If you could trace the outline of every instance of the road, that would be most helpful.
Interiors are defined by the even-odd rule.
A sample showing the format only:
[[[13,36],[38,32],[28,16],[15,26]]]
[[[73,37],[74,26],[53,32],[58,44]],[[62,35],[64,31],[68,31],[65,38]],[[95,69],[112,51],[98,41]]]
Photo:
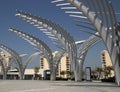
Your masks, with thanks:
[[[120,92],[120,87],[119,87],[112,83],[108,83],[94,82],[81,82],[65,81],[48,81],[32,80],[0,80],[0,92]]]

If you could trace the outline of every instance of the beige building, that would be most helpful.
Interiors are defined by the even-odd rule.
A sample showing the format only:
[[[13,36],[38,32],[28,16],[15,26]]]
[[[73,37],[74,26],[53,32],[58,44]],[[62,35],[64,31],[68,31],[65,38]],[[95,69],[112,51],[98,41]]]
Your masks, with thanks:
[[[10,57],[10,54],[2,52],[0,52],[0,57],[2,57],[3,61],[5,66],[8,66],[10,59],[11,55]],[[1,66],[0,64],[0,73],[2,71]],[[10,70],[12,67],[13,66],[10,66]]]
[[[111,59],[110,58],[109,54],[107,50],[103,50],[101,53],[102,68],[104,69],[109,66],[113,66],[112,63]],[[111,77],[114,76],[114,72],[112,70]]]
[[[70,65],[70,61],[67,53],[65,53],[63,57],[62,57],[58,66],[58,68],[56,76],[59,77],[68,78],[69,76],[69,74],[61,75],[61,72],[64,71],[64,72],[69,71],[71,70]],[[44,74],[47,69],[49,74],[50,74],[50,71],[48,63],[46,59],[47,58],[41,57],[40,62],[40,68],[38,74],[39,76],[40,74],[42,78],[43,77],[46,75]],[[18,71],[15,69],[11,69],[13,70],[9,70],[7,74],[9,77],[9,78],[14,79],[18,79],[18,75],[19,75]],[[25,75],[26,79],[33,79],[34,77],[34,73],[35,75],[34,69],[26,69],[25,71]],[[9,57],[8,59],[9,55],[2,53],[1,52],[1,56],[4,57],[6,63],[8,64],[9,62]],[[53,53],[53,58],[55,55],[55,54],[59,53],[56,51]]]
[[[65,53],[63,57],[62,57],[58,66],[57,75],[56,73],[57,77],[62,77],[61,74],[62,71],[70,71],[71,67],[70,69],[70,61],[67,53]],[[43,74],[44,70],[49,70],[49,68],[47,60],[43,57],[42,57],[40,61],[40,74],[41,72],[43,78],[44,75]],[[65,74],[64,77],[66,78],[70,75],[67,74]],[[53,58],[57,52],[58,53],[56,50],[53,54]]]

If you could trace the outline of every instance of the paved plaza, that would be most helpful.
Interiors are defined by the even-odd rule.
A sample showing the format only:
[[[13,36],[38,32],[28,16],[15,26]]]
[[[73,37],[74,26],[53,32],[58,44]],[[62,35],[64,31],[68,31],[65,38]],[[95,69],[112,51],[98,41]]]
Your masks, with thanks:
[[[32,80],[21,80],[23,81],[17,80],[9,80],[3,81],[5,80],[0,80],[0,92],[120,92],[120,87],[116,86],[115,84],[109,83],[93,82],[81,82],[65,81],[42,81],[36,80],[38,81]]]

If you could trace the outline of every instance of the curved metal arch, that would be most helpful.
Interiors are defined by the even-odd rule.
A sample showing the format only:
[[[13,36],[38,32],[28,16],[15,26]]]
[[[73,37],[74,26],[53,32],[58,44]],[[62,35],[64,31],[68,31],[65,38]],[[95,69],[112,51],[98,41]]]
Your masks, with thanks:
[[[21,81],[23,79],[22,70],[22,60],[18,53],[13,50],[10,48],[2,44],[0,44],[0,49],[7,52],[8,53],[9,53],[16,62],[18,65],[20,71],[19,72]]]
[[[82,44],[87,40],[79,40],[81,41],[76,41],[75,44],[78,45]]]
[[[58,53],[53,59],[52,54],[52,53],[49,47],[42,41],[30,35],[23,32],[19,31],[15,29],[10,29],[10,31],[15,33],[24,39],[31,42],[33,45],[34,43],[34,47],[35,46],[42,51],[44,55],[47,60],[50,67],[51,73],[51,80],[55,80],[56,76],[56,73],[57,67],[59,63],[59,61],[65,52],[65,50],[63,50],[63,51]],[[26,67],[29,62],[30,61],[26,62],[25,66],[24,67],[24,71]],[[28,60],[32,58],[34,55],[35,54],[31,55],[29,59]],[[47,52],[48,54],[45,53]],[[44,51],[45,49],[46,51]]]
[[[23,39],[29,41],[27,42],[31,42],[31,45],[33,43],[35,47],[37,47],[41,52],[42,50],[42,52],[47,60],[50,68],[51,68],[52,64],[52,62],[50,62],[52,59],[52,52],[50,48],[41,40],[37,38],[26,33],[20,31],[16,29],[11,28],[8,30],[14,33],[23,38]]]
[[[56,80],[56,73],[58,68],[59,62],[60,64],[60,59],[65,55],[63,54],[67,51],[64,50],[59,52],[58,52],[53,59],[53,69],[52,73],[51,80]]]
[[[113,27],[116,22],[115,14],[118,14],[116,13],[115,13],[111,2],[108,2],[108,0],[102,0],[100,1],[98,0],[91,2],[89,0],[85,0],[80,2],[82,3],[80,4],[87,4],[88,8],[89,6],[89,12],[90,10],[93,12],[90,12],[94,14],[91,14],[95,16],[94,17],[100,18],[101,16],[101,20],[100,21],[102,25],[105,25],[106,29],[106,31],[108,31],[112,30],[111,33],[112,31],[112,35],[113,37],[115,33],[114,32],[114,27]],[[82,28],[92,29],[93,32],[93,29],[96,30],[96,28],[94,29],[95,28],[91,28],[94,27],[92,22],[86,22],[90,20],[85,16],[84,16],[84,13],[80,11],[79,11],[79,7],[73,6],[76,7],[76,10],[72,11],[70,11],[70,12],[66,10],[65,13],[67,13],[71,15],[71,14],[75,14],[75,16],[80,16],[82,15],[84,17],[86,17],[87,20],[85,22],[85,19],[81,17],[76,18],[79,19],[81,19],[79,20],[82,21],[78,24],[76,25]],[[59,3],[63,4],[67,2],[68,3],[74,3],[74,0],[66,0],[60,1],[62,0],[58,1],[60,0],[54,0],[50,3],[56,3],[56,7]],[[79,24],[81,23],[88,24],[90,25],[88,26],[85,26],[81,24]],[[73,13],[77,10],[77,12],[79,12],[81,13]],[[73,4],[68,4],[70,5],[66,5],[66,6],[70,6]],[[92,26],[93,27],[89,26],[92,25]],[[65,6],[60,6],[63,7]],[[83,31],[82,29],[81,31]],[[85,30],[84,32],[86,32]],[[76,3],[76,0],[75,1]]]
[[[97,19],[96,15],[93,14],[88,7],[86,7],[83,3],[78,1],[79,0],[64,0],[66,1],[70,3],[72,3],[70,4],[76,7],[76,8],[82,12],[83,12],[83,13],[91,22],[96,28],[100,35],[105,45],[108,50],[109,53],[111,57],[112,62],[114,67],[115,73],[116,77],[115,75],[116,79],[117,85],[120,85],[120,69],[118,56],[118,52],[116,48],[115,42],[113,41],[114,37],[113,39],[114,36],[108,33],[110,33],[109,29],[106,30],[106,26],[104,25],[103,25],[102,21],[98,18]],[[114,31],[113,29],[112,31]]]
[[[86,31],[88,33],[94,35],[95,35],[94,38],[93,36],[93,40],[92,38],[92,36],[91,37],[87,40],[85,41],[84,42],[82,46],[82,50],[80,47],[78,52],[77,55],[77,59],[80,59],[76,62],[78,62],[77,65],[76,70],[78,74],[76,80],[77,81],[81,81],[82,79],[81,78],[82,74],[81,76],[82,72],[80,71],[82,71],[83,63],[88,50],[90,46],[96,42],[98,40],[96,38],[100,38],[99,37],[98,33],[93,34],[95,33],[92,33]],[[83,13],[78,11],[78,12],[75,11],[71,9],[69,9],[73,11],[68,11],[68,9],[66,9],[65,13],[71,14],[69,15],[78,18],[74,21],[80,22],[81,24],[81,22],[85,24],[90,25],[90,26],[87,26],[87,27],[80,24],[78,24],[76,25],[82,27],[86,28],[90,30],[95,30],[95,32],[96,32],[96,29],[92,28],[91,26],[90,28],[91,24],[91,23],[87,21],[86,22],[87,17],[82,17],[84,16]],[[65,3],[58,0],[54,0],[58,2],[57,3],[60,2],[64,4]],[[52,3],[56,3],[57,2],[52,1]],[[86,32],[84,30],[79,30],[84,32]],[[61,5],[59,6],[63,7],[65,6]],[[56,4],[57,7],[59,4]],[[84,19],[85,20],[80,20],[80,19]],[[94,39],[95,36],[98,36],[95,38]],[[89,39],[91,38],[92,40],[90,40]],[[81,60],[83,61],[78,61]],[[77,11],[77,8],[76,9]]]
[[[92,35],[94,36],[90,36],[82,45],[83,46],[79,48],[78,51],[78,57],[80,57],[82,53],[89,49],[90,46],[95,43],[102,38]]]
[[[24,66],[25,70],[27,66],[34,58],[37,58],[35,57],[41,54],[40,52],[35,52],[35,53],[29,56],[29,57],[25,62]]]
[[[48,34],[46,33],[50,32],[48,33],[54,36],[54,38],[55,38],[60,41],[64,48],[66,47],[65,44],[63,36],[62,37],[61,32],[57,32],[59,31],[53,29],[53,27],[51,27],[51,23],[50,22],[50,21],[43,18],[39,16],[34,16],[28,13],[23,12],[21,11],[17,11],[16,16],[17,16],[27,21],[27,22],[31,22],[29,23],[36,25],[34,26],[38,26],[38,28],[43,29],[47,29],[45,30],[46,31],[42,30],[44,34],[45,33],[47,36]],[[52,26],[56,27],[54,26],[57,24],[55,24],[53,25]]]
[[[101,38],[93,35],[94,36],[89,37],[82,45],[78,50],[78,54],[77,59],[79,63],[78,64],[78,71],[77,69],[78,75],[78,81],[82,81],[82,74],[83,66],[85,59],[87,53],[90,48],[91,48],[101,40]]]
[[[25,70],[30,62],[32,62],[33,58],[34,60],[39,54],[40,56],[40,52],[36,52],[34,53],[28,57],[26,61],[22,64],[22,76],[24,80],[24,76]]]
[[[4,52],[5,51],[11,55],[14,60],[16,60],[16,64],[17,63],[19,68],[19,72],[20,80],[24,79],[24,73],[26,68],[28,64],[29,63],[38,55],[40,54],[37,52],[33,54],[29,57],[28,58],[23,64],[22,59],[21,57],[18,53],[4,45],[0,45],[0,50],[1,48]],[[4,63],[3,65],[1,61],[2,67],[4,71],[3,76],[4,76],[3,79],[6,79],[6,75],[8,71],[9,65],[8,67],[4,66]],[[13,62],[11,61],[10,61],[11,63]],[[15,57],[15,55],[16,55],[16,56]],[[18,55],[18,56],[17,57],[17,55]],[[19,58],[19,59],[18,60],[18,58]]]
[[[2,44],[0,44],[0,49],[7,52],[15,59],[17,64],[21,65],[21,58],[17,52],[10,48]]]
[[[58,25],[54,23],[49,20],[43,19],[42,17],[34,16],[30,14],[24,12],[18,11],[17,12],[16,16],[18,16],[23,19],[31,23],[36,25],[37,26],[39,27],[37,28],[41,28],[45,29],[53,35],[54,35],[55,38],[58,39],[65,49],[66,50],[71,53],[68,55],[70,55],[70,59],[73,63],[74,61],[74,63],[73,67],[76,68],[75,66],[77,65],[76,62],[77,53],[77,49],[73,38],[68,32],[67,34],[67,31],[63,29],[63,28]],[[77,74],[76,71],[75,73]]]
[[[12,62],[13,61],[9,61],[8,65],[7,66],[5,65],[2,57],[0,57],[0,64],[3,70],[3,80],[6,80],[7,74],[7,73]]]
[[[65,13],[69,14],[69,16],[74,18],[74,21],[76,21],[76,26],[80,27],[80,28],[84,28],[85,30],[88,30],[89,29],[89,30],[92,30],[93,32],[96,32],[96,28],[95,29],[91,22],[90,23],[86,16],[84,16],[85,15],[76,8],[75,10],[69,9],[69,12],[68,9],[65,9]],[[51,3],[56,3],[56,7],[59,3],[64,4],[65,2],[62,2],[66,0],[60,1],[59,0],[53,0]],[[70,6],[71,4],[70,5],[66,5],[66,6],[60,6],[60,7],[66,7],[66,6]],[[88,33],[87,31],[81,30],[80,31],[87,32]],[[84,24],[88,25],[88,26],[84,26]],[[90,33],[90,32],[89,33]]]
[[[23,19],[27,21],[28,22],[32,23],[40,28],[41,28],[41,27],[45,29],[49,32],[50,32],[52,36],[53,36],[60,41],[63,46],[64,46],[65,49],[66,47],[66,43],[70,44],[74,46],[76,45],[72,43],[74,43],[74,41],[71,35],[64,29],[58,25],[49,20],[43,18],[39,16],[35,16],[28,13],[23,12],[19,11],[18,10],[16,16],[18,16]]]

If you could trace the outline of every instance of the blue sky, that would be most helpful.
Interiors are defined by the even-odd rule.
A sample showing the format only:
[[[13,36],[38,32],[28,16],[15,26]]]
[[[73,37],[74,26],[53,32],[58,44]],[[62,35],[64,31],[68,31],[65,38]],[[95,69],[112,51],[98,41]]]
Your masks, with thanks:
[[[65,14],[63,10],[60,9],[60,7],[56,7],[55,4],[51,4],[51,1],[53,0],[0,0],[0,38],[0,43],[4,44],[9,47],[11,48],[20,54],[26,53],[30,55],[31,54],[36,51],[34,49],[28,42],[27,42],[20,38],[14,34],[8,31],[9,28],[12,27],[20,30],[35,36],[42,40],[43,40],[54,52],[55,48],[49,39],[38,29],[32,25],[26,22],[15,16],[16,10],[21,10],[25,12],[26,12],[43,17],[47,19],[49,19],[56,23],[61,25],[63,27],[74,37],[75,41],[87,39],[90,35],[87,34],[83,32],[80,32],[78,28],[76,27],[74,22],[73,22],[72,18],[67,15],[69,14]],[[104,50],[105,48],[102,42],[99,43],[89,50],[89,51],[86,57],[85,64],[85,66],[89,66],[96,67],[101,65],[100,54],[101,50]],[[117,12],[120,12],[120,0],[112,0],[114,7]],[[29,66],[29,67],[33,67],[39,64],[39,63],[38,59],[34,60]],[[119,22],[120,20],[120,15],[117,15]]]

